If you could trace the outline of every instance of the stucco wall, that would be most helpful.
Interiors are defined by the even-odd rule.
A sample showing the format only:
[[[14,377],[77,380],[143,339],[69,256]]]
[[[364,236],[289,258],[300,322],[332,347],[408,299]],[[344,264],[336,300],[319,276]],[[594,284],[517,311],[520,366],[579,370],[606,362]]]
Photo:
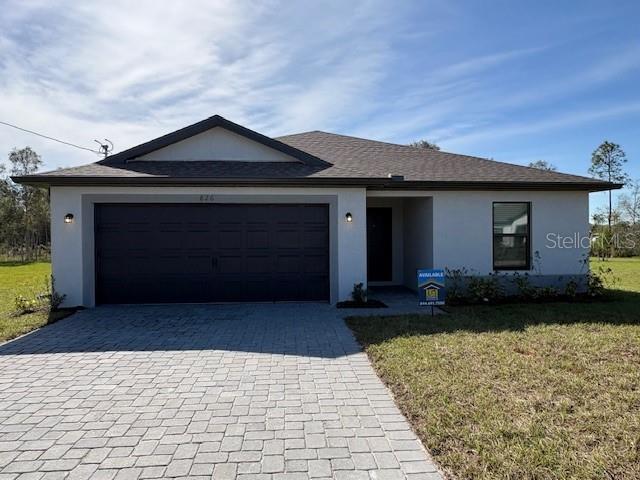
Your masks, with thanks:
[[[428,197],[422,198],[409,198],[404,200],[404,217],[405,219],[403,233],[404,233],[404,275],[402,283],[409,288],[416,289],[417,282],[416,275],[417,270],[423,268],[433,268],[433,203],[432,198]]]
[[[493,271],[492,218],[492,202],[507,201],[531,202],[531,227],[532,253],[539,252],[539,261],[534,260],[531,273],[546,275],[574,275],[586,272],[582,261],[589,252],[588,192],[493,191],[371,191],[367,193],[370,202],[372,198],[404,198],[404,269],[405,285],[411,286],[415,284],[415,268],[465,268],[478,275],[487,275]],[[433,222],[429,222],[429,215],[433,216]],[[424,200],[431,199],[431,206]],[[432,235],[432,246],[428,244]]]
[[[66,295],[65,305],[94,305],[93,204],[103,202],[142,202],[195,203],[209,201],[221,203],[280,202],[305,202],[328,203],[330,208],[331,302],[348,299],[354,283],[366,282],[366,205],[385,204],[394,207],[394,282],[414,287],[416,268],[466,268],[476,274],[485,275],[492,271],[492,201],[528,201],[532,203],[532,252],[539,251],[541,262],[534,262],[535,273],[546,275],[563,275],[584,273],[581,261],[588,252],[588,241],[576,246],[574,238],[588,238],[588,194],[584,192],[526,192],[366,191],[361,188],[331,188],[133,187],[51,187],[53,272],[58,290]],[[75,223],[63,224],[65,213],[74,213]],[[346,212],[351,212],[354,220],[348,224],[344,219]]]
[[[533,261],[534,273],[546,275],[556,275],[577,274],[583,271],[581,260],[589,253],[588,242],[581,246],[570,246],[567,242],[564,248],[553,248],[552,242],[548,241],[549,236],[556,237],[574,238],[578,234],[581,238],[588,237],[589,232],[588,213],[588,192],[455,192],[440,192],[433,196],[433,223],[434,227],[433,244],[434,267],[460,268],[464,267],[476,274],[485,275],[492,272],[492,203],[498,201],[531,201],[531,253],[539,252],[540,262]]]
[[[361,188],[294,188],[166,187],[51,187],[52,235],[52,262],[57,291],[66,295],[64,306],[93,306],[95,285],[94,254],[94,203],[112,202],[197,203],[201,202],[226,203],[323,203],[330,205],[330,254],[331,302],[348,299],[354,283],[366,282],[366,191]],[[63,218],[66,213],[74,214],[74,223],[64,225]],[[351,212],[354,220],[350,224],[345,221],[346,212]]]

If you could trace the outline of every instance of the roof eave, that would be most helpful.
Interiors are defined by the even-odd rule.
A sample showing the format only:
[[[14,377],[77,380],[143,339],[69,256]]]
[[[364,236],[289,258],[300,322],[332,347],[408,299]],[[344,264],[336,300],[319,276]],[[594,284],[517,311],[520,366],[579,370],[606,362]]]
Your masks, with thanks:
[[[585,191],[594,192],[618,189],[623,188],[623,184],[604,182],[580,182],[576,181],[570,182],[542,182],[520,181],[475,181],[471,182],[467,181],[390,181],[382,189],[401,190],[413,189],[420,190],[528,190],[551,191]]]
[[[333,177],[269,178],[218,178],[196,177],[121,177],[30,175],[11,177],[14,182],[26,185],[41,186],[176,186],[208,185],[213,186],[249,186],[256,185],[299,186],[360,186],[377,190],[527,190],[554,191],[559,190],[596,192],[623,188],[622,184],[603,182],[495,182],[435,181],[399,181],[385,178]]]
[[[374,185],[383,185],[388,179],[341,178],[331,177],[321,178],[221,178],[193,177],[98,177],[62,176],[52,177],[25,176],[27,177],[11,177],[14,182],[27,185],[40,186],[46,185],[53,186],[192,186],[196,185],[219,186],[253,186],[257,185],[270,186],[355,186],[368,187]]]

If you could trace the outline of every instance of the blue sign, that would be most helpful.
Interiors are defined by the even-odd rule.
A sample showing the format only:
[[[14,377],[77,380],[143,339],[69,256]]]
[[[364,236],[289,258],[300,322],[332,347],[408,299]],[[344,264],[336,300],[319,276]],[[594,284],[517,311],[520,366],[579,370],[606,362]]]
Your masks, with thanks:
[[[419,305],[424,306],[445,305],[445,277],[444,270],[440,269],[422,269],[417,271],[417,277],[419,300]]]

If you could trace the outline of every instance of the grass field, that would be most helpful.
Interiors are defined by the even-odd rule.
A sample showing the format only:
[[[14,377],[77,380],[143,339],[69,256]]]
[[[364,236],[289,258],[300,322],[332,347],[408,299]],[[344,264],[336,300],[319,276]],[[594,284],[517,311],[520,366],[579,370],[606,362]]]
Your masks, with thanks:
[[[47,312],[39,312],[18,316],[13,315],[15,309],[14,300],[17,295],[33,296],[33,294],[44,290],[44,281],[49,278],[51,270],[49,263],[41,263],[19,264],[12,262],[2,262],[0,266],[0,341],[5,341],[40,327],[48,323],[68,315],[68,312],[55,312],[51,314]]]
[[[361,318],[348,319],[348,323],[366,350],[379,374],[394,392],[396,400],[435,459],[451,476],[463,479],[640,479],[640,259],[615,259],[603,263],[615,271],[621,281],[613,302],[454,307],[450,315]]]
[[[591,259],[591,267],[596,269],[600,266],[611,268],[620,281],[620,289],[627,292],[636,292],[640,293],[640,257],[636,257],[632,258],[616,258],[605,261],[601,261],[596,259]]]

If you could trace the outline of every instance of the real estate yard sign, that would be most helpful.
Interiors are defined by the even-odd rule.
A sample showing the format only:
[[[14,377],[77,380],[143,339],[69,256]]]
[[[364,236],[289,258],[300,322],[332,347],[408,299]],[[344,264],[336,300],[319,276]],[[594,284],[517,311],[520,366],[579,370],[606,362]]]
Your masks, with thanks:
[[[445,305],[445,279],[444,270],[440,269],[421,269],[417,271],[419,302],[419,306],[424,306]]]

